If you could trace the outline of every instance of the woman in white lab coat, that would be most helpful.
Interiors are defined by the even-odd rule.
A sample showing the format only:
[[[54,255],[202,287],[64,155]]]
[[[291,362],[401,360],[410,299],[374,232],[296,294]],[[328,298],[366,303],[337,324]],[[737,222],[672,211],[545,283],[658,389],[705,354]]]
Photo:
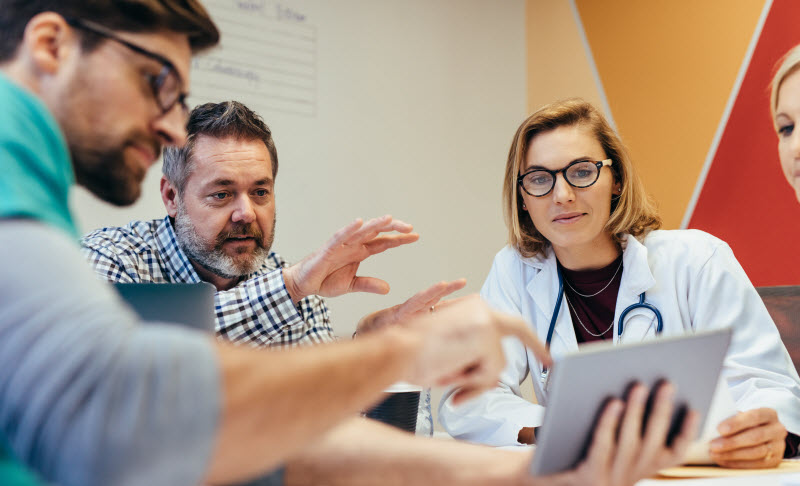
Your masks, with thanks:
[[[655,312],[639,308],[627,314],[621,335],[616,327],[620,314],[644,294],[646,302],[658,308],[663,318],[663,336],[728,327],[734,328],[733,340],[722,371],[739,413],[719,426],[720,437],[711,442],[711,457],[718,464],[730,467],[775,467],[787,451],[787,430],[800,435],[800,381],[774,324],[751,283],[726,243],[702,231],[659,231],[660,220],[639,179],[620,139],[597,109],[582,100],[568,100],[543,107],[523,122],[515,136],[508,156],[503,195],[510,244],[498,253],[480,295],[496,308],[523,316],[546,342],[559,293],[559,270],[564,277],[564,296],[552,332],[549,348],[555,360],[587,341],[637,342],[657,335]],[[446,395],[439,409],[440,423],[456,438],[494,445],[533,443],[533,428],[540,425],[548,395],[540,379],[542,367],[517,341],[505,342],[507,365],[498,388],[465,405],[454,407]],[[520,385],[531,374],[539,406],[521,398]]]

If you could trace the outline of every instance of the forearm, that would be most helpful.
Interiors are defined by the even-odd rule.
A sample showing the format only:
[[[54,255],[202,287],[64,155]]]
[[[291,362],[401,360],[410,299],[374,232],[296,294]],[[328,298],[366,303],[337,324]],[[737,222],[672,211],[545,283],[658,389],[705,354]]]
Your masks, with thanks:
[[[417,346],[416,337],[400,330],[388,330],[356,341],[310,348],[268,352],[231,346],[219,343],[218,350],[223,386],[223,410],[211,466],[207,475],[209,482],[216,483],[234,482],[262,474],[280,463],[297,450],[347,417],[355,414],[378,400],[382,390],[392,383],[407,378],[411,370],[413,351]]]
[[[212,340],[202,334],[175,327],[139,326],[134,315],[121,304],[112,289],[95,278],[70,237],[40,223],[21,221],[0,224],[0,247],[7,250],[0,261],[5,277],[0,284],[0,386],[3,390],[0,430],[17,457],[48,480],[61,485],[130,484],[133,479],[144,484],[197,484],[209,459],[219,412],[219,376]]]
[[[378,481],[385,486],[393,486],[427,484],[470,485],[515,484],[525,479],[525,471],[530,460],[530,454],[516,451],[506,451],[449,440],[420,438],[365,419],[353,418],[337,426],[288,462],[286,472],[286,486],[324,484],[329,486],[344,485],[352,486],[373,485]]]

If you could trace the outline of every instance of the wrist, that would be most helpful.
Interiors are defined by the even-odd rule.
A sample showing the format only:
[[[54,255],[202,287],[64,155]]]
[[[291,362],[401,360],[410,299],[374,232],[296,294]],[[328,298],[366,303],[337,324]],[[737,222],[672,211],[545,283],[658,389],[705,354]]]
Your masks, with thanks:
[[[290,266],[282,270],[282,274],[285,287],[292,301],[295,305],[301,301],[305,297],[298,287],[296,283],[296,279],[294,271],[294,266]]]

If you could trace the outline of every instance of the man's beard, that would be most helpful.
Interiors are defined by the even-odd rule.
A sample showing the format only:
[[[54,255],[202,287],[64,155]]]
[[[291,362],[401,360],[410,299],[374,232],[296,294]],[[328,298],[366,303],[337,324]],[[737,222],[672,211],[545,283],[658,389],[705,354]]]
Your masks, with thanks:
[[[156,156],[161,153],[161,143],[151,135],[144,131],[131,129],[123,133],[116,131],[111,127],[91,125],[81,114],[91,106],[93,101],[87,93],[85,78],[75,78],[71,84],[72,92],[81,92],[81,96],[71,97],[53,108],[53,113],[62,129],[68,144],[77,183],[83,186],[102,200],[118,206],[126,206],[134,203],[140,196],[142,183],[146,175],[147,169],[140,161],[126,158],[126,150],[137,145],[150,148]]]
[[[101,199],[117,206],[127,206],[133,204],[139,197],[141,193],[141,186],[147,171],[142,166],[131,166],[126,163],[123,149],[108,149],[82,150],[78,148],[72,148],[71,153],[77,182]]]
[[[223,278],[239,278],[253,273],[261,267],[268,256],[274,239],[275,223],[275,218],[268,238],[264,239],[264,234],[256,224],[242,225],[235,225],[217,235],[212,247],[201,239],[186,212],[182,201],[178,200],[177,213],[175,217],[175,231],[179,246],[190,259],[205,269]],[[243,235],[252,236],[257,244],[250,258],[238,261],[224,251],[223,245],[229,238]]]

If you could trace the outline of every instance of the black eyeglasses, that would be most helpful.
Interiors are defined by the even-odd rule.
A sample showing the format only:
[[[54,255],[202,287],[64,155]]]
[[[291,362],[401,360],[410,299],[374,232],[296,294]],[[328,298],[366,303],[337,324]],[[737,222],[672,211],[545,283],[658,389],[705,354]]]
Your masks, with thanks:
[[[603,166],[611,166],[613,162],[611,158],[600,161],[582,160],[575,160],[565,167],[559,170],[553,171],[541,168],[537,168],[523,174],[518,177],[517,182],[527,194],[536,197],[543,197],[550,193],[554,188],[557,174],[562,173],[567,183],[576,188],[585,188],[594,184],[599,178],[600,172]]]
[[[137,53],[158,61],[162,66],[160,73],[156,75],[148,74],[144,75],[163,114],[168,113],[177,103],[180,107],[183,115],[188,118],[189,111],[186,101],[188,94],[181,91],[183,84],[180,75],[171,61],[162,56],[123,39],[110,30],[90,21],[73,18],[65,18],[66,22],[72,26],[115,41]]]

